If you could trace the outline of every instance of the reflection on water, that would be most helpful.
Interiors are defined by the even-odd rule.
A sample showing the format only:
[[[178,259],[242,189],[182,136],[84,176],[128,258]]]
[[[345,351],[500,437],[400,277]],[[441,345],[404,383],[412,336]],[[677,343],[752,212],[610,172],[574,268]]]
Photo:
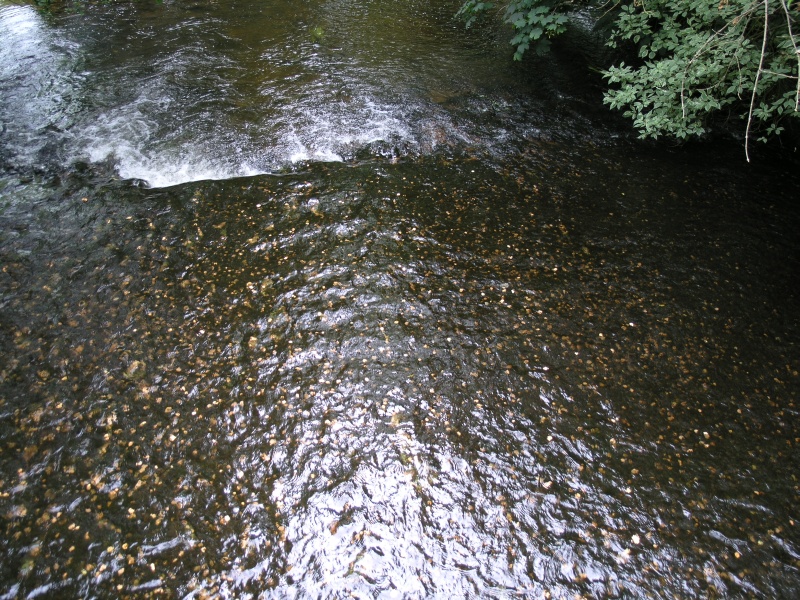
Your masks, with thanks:
[[[33,8],[28,6],[2,3],[0,7],[0,115],[0,160],[13,163],[37,164],[50,136],[68,126],[74,112],[75,95],[81,84],[81,75],[75,71],[77,49],[76,45],[51,33]]]
[[[20,105],[3,99],[5,126],[0,206],[0,597],[453,598],[795,597],[800,587],[797,522],[797,211],[792,206],[793,175],[705,168],[704,156],[660,154],[614,141],[514,86],[488,89],[493,60],[456,72],[462,32],[437,35],[446,14],[411,2],[401,9],[419,33],[394,36],[387,2],[331,3],[270,14],[263,37],[255,32],[264,3],[241,3],[228,10],[213,5],[115,9],[46,26],[28,9],[3,5],[1,35],[27,38],[53,66],[57,86],[81,92],[86,101],[39,108],[40,121],[22,119]],[[152,185],[240,172],[234,142],[248,155],[276,153],[253,170],[278,170],[298,152],[305,162],[276,174],[150,190],[116,179],[140,157]],[[39,73],[3,63],[2,89],[34,99]],[[112,133],[114,178],[100,165],[73,162],[84,143],[106,158],[101,140]],[[184,50],[176,56],[131,53],[147,37]],[[321,40],[288,44],[313,26],[322,28]],[[241,57],[247,54],[274,60],[260,71]],[[392,79],[380,81],[381,64],[394,64]],[[2,56],[30,56],[20,42]],[[70,127],[47,128],[67,114]],[[708,164],[732,159],[721,151]],[[342,95],[323,104],[335,87]]]

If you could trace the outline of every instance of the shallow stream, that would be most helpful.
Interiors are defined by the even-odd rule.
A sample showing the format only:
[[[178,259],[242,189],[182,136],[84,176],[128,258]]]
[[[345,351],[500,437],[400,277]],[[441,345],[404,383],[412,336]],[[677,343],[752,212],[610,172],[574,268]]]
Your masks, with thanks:
[[[0,598],[128,597],[223,598],[794,598],[800,595],[800,425],[798,399],[800,174],[787,162],[746,165],[741,148],[709,145],[679,150],[640,144],[605,114],[568,52],[523,65],[513,64],[490,28],[466,31],[452,17],[459,3],[383,0],[114,3],[52,14],[0,1]]]

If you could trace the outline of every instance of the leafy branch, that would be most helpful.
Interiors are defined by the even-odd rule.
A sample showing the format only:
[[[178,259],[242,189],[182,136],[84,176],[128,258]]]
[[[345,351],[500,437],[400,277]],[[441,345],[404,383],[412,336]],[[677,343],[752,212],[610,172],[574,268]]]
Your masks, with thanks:
[[[609,85],[603,101],[630,118],[642,137],[668,136],[680,139],[705,135],[716,115],[728,113],[740,116],[744,125],[746,158],[750,159],[750,139],[757,131],[759,142],[783,133],[786,123],[800,118],[800,40],[795,32],[799,30],[800,9],[797,0],[609,0],[587,0],[606,11],[614,19],[607,43],[612,47],[633,49],[636,56],[628,65],[624,60],[602,72]],[[569,0],[506,0],[495,13],[512,27],[515,34],[511,41],[515,49],[514,58],[518,61],[530,48],[540,54],[548,50],[551,38],[565,32],[568,22]],[[470,23],[496,6],[491,2],[467,0],[459,13]]]
[[[550,39],[565,32],[568,19],[563,10],[564,3],[559,0],[510,0],[505,6],[503,20],[512,27],[515,33],[510,43],[515,47],[514,60],[521,60],[523,56],[532,45],[535,54],[542,55],[547,53],[550,47]],[[461,7],[457,15],[464,17],[469,28],[480,16],[495,7],[494,3],[480,0],[467,0]]]

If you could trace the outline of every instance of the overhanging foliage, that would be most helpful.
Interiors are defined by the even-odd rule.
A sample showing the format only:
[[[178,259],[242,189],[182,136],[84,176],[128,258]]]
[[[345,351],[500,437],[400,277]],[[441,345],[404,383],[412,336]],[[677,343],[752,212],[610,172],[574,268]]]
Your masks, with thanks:
[[[800,13],[798,0],[622,0],[608,9],[615,16],[608,43],[612,47],[633,49],[638,57],[632,64],[619,63],[602,72],[609,85],[603,101],[631,118],[642,137],[668,136],[684,139],[706,133],[713,117],[724,112],[741,118],[744,124],[746,152],[753,133],[762,141],[781,133],[788,119],[800,119]],[[516,32],[512,41],[518,61],[531,46],[537,53],[547,52],[550,38],[565,31],[570,5],[558,0],[507,0],[503,5],[504,19]],[[477,0],[466,0],[460,11],[470,25],[480,14],[492,8],[494,4]]]

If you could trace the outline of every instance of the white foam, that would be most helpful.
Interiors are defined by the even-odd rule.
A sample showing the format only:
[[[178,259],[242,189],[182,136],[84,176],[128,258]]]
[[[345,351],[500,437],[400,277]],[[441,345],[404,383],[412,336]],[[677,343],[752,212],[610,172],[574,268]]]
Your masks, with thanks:
[[[341,162],[360,148],[368,144],[401,140],[412,145],[416,142],[401,105],[386,105],[367,97],[346,104],[323,104],[311,108],[303,105],[288,107],[279,118],[248,130],[213,130],[216,123],[202,122],[178,124],[173,130],[160,125],[166,111],[177,110],[157,85],[151,85],[149,89],[142,90],[138,98],[128,104],[102,114],[76,137],[73,159],[113,163],[120,178],[145,180],[151,187],[166,187],[188,182],[209,179],[218,180],[273,172],[288,165],[306,162]]]

